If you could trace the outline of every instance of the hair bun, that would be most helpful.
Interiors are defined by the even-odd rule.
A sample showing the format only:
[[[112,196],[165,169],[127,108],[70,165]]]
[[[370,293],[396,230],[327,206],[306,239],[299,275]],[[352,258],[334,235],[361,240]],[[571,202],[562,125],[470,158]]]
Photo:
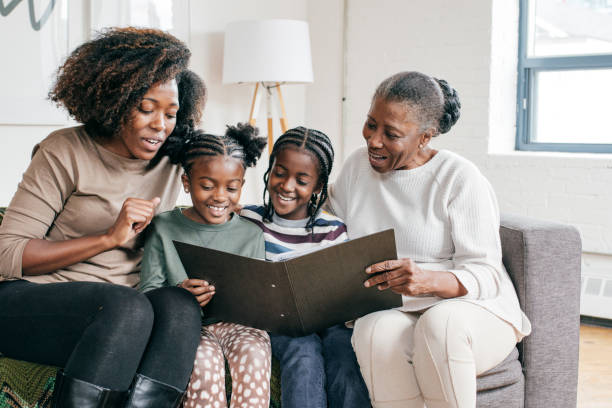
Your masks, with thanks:
[[[239,123],[235,126],[227,126],[227,128],[225,136],[235,140],[244,149],[245,155],[245,163],[247,167],[251,167],[255,165],[257,161],[260,157],[267,142],[266,138],[262,137],[258,137],[259,133],[259,129],[247,123]]]
[[[446,80],[434,78],[441,88],[444,98],[444,109],[439,122],[438,129],[441,134],[448,132],[455,123],[456,123],[460,116],[460,112],[461,104],[456,90],[449,85]]]

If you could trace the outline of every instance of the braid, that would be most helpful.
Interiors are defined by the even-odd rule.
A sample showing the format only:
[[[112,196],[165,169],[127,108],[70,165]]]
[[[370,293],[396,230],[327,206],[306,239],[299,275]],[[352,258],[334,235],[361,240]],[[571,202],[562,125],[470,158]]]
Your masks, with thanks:
[[[218,136],[206,133],[200,130],[191,131],[184,139],[180,139],[182,146],[181,148],[174,148],[170,155],[170,159],[175,163],[179,161],[188,174],[196,158],[202,156],[214,156],[218,155],[227,156],[240,160],[244,168],[250,167],[255,165],[263,150],[266,144],[266,139],[258,136],[258,129],[246,124],[239,124],[236,126],[227,126],[226,134],[222,136]],[[178,144],[179,138],[173,141]]]
[[[196,158],[203,156],[209,156],[224,155],[225,151],[225,148],[221,138],[212,134],[208,134],[201,130],[194,130],[185,141],[181,151],[179,160],[187,175],[189,173]]]
[[[317,196],[313,194],[313,197],[308,205],[308,211],[309,219],[306,228],[313,229],[316,219],[316,215],[328,197],[327,189],[329,177],[331,172],[334,158],[334,150],[330,139],[323,133],[317,130],[304,128],[300,126],[289,130],[282,135],[275,143],[269,159],[269,165],[264,177],[264,186],[268,185],[269,176],[275,160],[280,151],[288,147],[294,146],[311,154],[318,160],[318,181],[322,186],[321,193]],[[272,217],[274,209],[265,188],[263,196],[264,206],[264,221],[272,222]]]

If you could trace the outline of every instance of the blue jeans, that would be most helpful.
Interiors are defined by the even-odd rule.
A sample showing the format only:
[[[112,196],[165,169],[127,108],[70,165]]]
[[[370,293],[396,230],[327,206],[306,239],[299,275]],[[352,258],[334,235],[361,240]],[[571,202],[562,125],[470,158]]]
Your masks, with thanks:
[[[297,338],[279,335],[270,335],[273,355],[279,360],[281,369],[281,404],[283,408],[367,408],[371,407],[367,389],[361,375],[351,343],[352,329],[346,328],[343,324],[334,326],[317,333]]]

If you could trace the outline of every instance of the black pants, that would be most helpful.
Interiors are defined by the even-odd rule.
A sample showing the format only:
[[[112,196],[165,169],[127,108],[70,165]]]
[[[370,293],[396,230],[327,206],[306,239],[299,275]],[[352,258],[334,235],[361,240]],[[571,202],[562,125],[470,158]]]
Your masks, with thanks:
[[[62,367],[69,376],[115,390],[127,390],[135,374],[139,373],[182,389],[186,388],[190,375],[199,341],[201,324],[200,309],[193,295],[183,289],[174,287],[161,288],[142,294],[131,288],[105,283],[77,282],[49,284],[36,284],[25,281],[0,282],[0,354],[15,359]]]

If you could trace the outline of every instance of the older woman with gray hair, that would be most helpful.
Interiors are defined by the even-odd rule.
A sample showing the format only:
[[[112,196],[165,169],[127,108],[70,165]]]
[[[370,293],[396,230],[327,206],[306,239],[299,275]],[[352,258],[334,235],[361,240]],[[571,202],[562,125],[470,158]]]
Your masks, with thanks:
[[[447,82],[416,72],[401,72],[383,81],[376,90],[362,131],[367,145],[358,150],[347,159],[337,180],[330,188],[330,204],[335,214],[345,220],[351,239],[388,228],[395,230],[399,259],[387,260],[368,267],[365,272],[372,274],[364,286],[393,291],[402,295],[403,307],[369,314],[356,321],[352,341],[374,407],[474,407],[476,403],[476,376],[500,363],[532,328],[520,307],[513,285],[502,263],[498,204],[490,184],[474,164],[450,151],[433,149],[429,144],[432,138],[449,131],[459,118],[461,107],[457,93]]]

